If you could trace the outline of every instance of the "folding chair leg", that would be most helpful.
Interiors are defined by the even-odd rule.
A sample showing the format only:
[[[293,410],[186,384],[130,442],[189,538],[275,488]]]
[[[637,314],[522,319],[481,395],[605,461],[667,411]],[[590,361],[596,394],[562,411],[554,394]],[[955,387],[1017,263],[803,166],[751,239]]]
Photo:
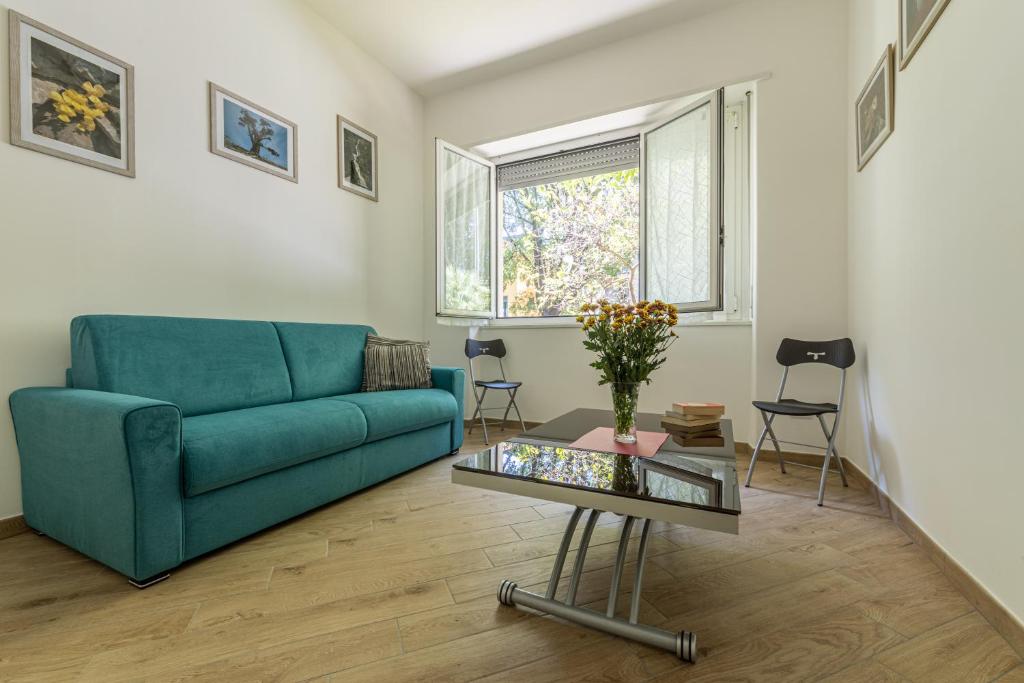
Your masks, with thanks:
[[[504,431],[507,421],[508,415],[512,405],[512,401],[514,396],[513,390],[507,390],[509,394],[509,401],[506,406],[505,411],[503,415],[502,422],[501,431]]]
[[[830,436],[823,464],[820,481],[817,505],[822,507],[823,503],[826,483],[830,460],[834,451],[834,442],[837,431],[834,428]]]
[[[487,387],[484,387],[482,392],[478,400],[478,405],[480,421],[484,432],[484,441],[485,445],[489,445],[489,438],[483,404],[487,391]]]
[[[844,465],[842,459],[840,455],[835,447],[833,447],[833,452],[836,458],[839,472],[841,477],[842,483],[845,488],[849,486],[846,474]]]
[[[841,456],[840,455],[834,445],[832,435],[827,428],[825,421],[822,415],[818,415],[818,420],[827,441],[832,445],[832,449],[837,461],[837,468],[841,477],[843,486],[848,488],[848,482]]]
[[[514,408],[521,425],[522,432],[526,432],[525,424],[521,416],[518,406],[515,402],[515,397],[519,388],[510,390],[510,399],[509,404],[506,409],[505,419],[507,419],[509,408]]]
[[[751,483],[752,475],[761,449],[768,432],[767,425],[761,433],[754,449],[745,482],[744,486],[749,487]]]
[[[477,399],[477,405],[469,424],[468,434],[472,434],[473,427],[475,426],[476,419],[480,409],[479,399]]]
[[[775,417],[774,413],[769,419],[762,410],[762,417],[766,424],[766,428],[776,450],[779,462],[781,473],[786,475],[785,461],[778,441],[771,426]]]

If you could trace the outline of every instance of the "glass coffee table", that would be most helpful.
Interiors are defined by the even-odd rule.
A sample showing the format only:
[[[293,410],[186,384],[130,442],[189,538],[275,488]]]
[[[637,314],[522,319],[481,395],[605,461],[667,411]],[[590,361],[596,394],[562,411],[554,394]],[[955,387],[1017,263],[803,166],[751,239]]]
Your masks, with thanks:
[[[520,589],[513,580],[503,580],[498,589],[498,601],[505,606],[520,606],[544,612],[575,623],[671,651],[684,661],[697,661],[696,634],[687,631],[673,632],[638,623],[643,573],[651,524],[660,521],[737,534],[740,503],[731,421],[722,420],[724,447],[684,449],[670,439],[653,457],[637,457],[606,452],[571,449],[568,445],[595,427],[612,426],[612,411],[579,409],[453,464],[452,479],[454,483],[530,497],[574,506],[561,541],[544,596]],[[575,605],[591,536],[600,516],[606,512],[624,517],[605,613],[601,613]],[[629,616],[616,617],[617,598],[632,528],[642,522]],[[587,516],[564,600],[555,598],[572,538],[584,511]],[[661,431],[659,414],[638,414],[638,430]]]

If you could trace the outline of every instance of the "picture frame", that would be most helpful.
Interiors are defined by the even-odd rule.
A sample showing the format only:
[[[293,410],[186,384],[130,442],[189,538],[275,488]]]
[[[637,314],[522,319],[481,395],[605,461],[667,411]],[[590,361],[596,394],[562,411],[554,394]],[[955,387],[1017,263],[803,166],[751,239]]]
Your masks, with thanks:
[[[898,0],[899,26],[899,70],[905,69],[951,0]]]
[[[888,44],[883,55],[874,68],[855,102],[854,119],[855,123],[858,172],[862,170],[894,130],[894,48],[892,44]]]
[[[10,144],[128,177],[135,177],[134,120],[134,66],[56,29],[9,9],[8,14],[9,48]]]
[[[210,151],[214,154],[298,184],[298,165],[297,161],[298,139],[297,124],[253,102],[210,81],[209,85]]]
[[[378,140],[376,135],[338,114],[337,121],[338,164],[338,186],[342,189],[371,200],[377,203],[379,197],[378,176]]]

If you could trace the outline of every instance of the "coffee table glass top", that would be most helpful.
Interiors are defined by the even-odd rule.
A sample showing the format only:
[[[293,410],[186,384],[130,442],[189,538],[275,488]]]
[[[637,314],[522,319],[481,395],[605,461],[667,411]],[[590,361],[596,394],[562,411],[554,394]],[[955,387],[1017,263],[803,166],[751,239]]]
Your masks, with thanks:
[[[740,510],[735,461],[721,458],[661,452],[649,458],[573,449],[552,441],[518,438],[494,446],[456,463],[454,469],[644,500],[652,502],[704,509],[722,513],[738,514]]]

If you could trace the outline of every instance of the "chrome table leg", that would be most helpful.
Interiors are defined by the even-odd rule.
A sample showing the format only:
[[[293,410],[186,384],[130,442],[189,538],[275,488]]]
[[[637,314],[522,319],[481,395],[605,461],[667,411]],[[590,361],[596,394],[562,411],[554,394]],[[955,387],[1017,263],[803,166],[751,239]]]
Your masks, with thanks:
[[[569,519],[547,588],[544,596],[520,589],[516,583],[507,579],[501,582],[497,593],[498,601],[505,606],[526,608],[549,614],[580,625],[672,652],[682,661],[695,662],[697,658],[696,634],[686,631],[674,632],[638,623],[641,587],[651,522],[645,519],[638,549],[636,575],[628,620],[615,617],[615,604],[634,518],[626,517],[623,524],[609,595],[609,603],[606,612],[602,613],[574,605],[582,574],[583,565],[593,530],[601,511],[590,511],[574,564],[568,594],[564,602],[554,598],[568,549],[583,510],[577,507]]]

